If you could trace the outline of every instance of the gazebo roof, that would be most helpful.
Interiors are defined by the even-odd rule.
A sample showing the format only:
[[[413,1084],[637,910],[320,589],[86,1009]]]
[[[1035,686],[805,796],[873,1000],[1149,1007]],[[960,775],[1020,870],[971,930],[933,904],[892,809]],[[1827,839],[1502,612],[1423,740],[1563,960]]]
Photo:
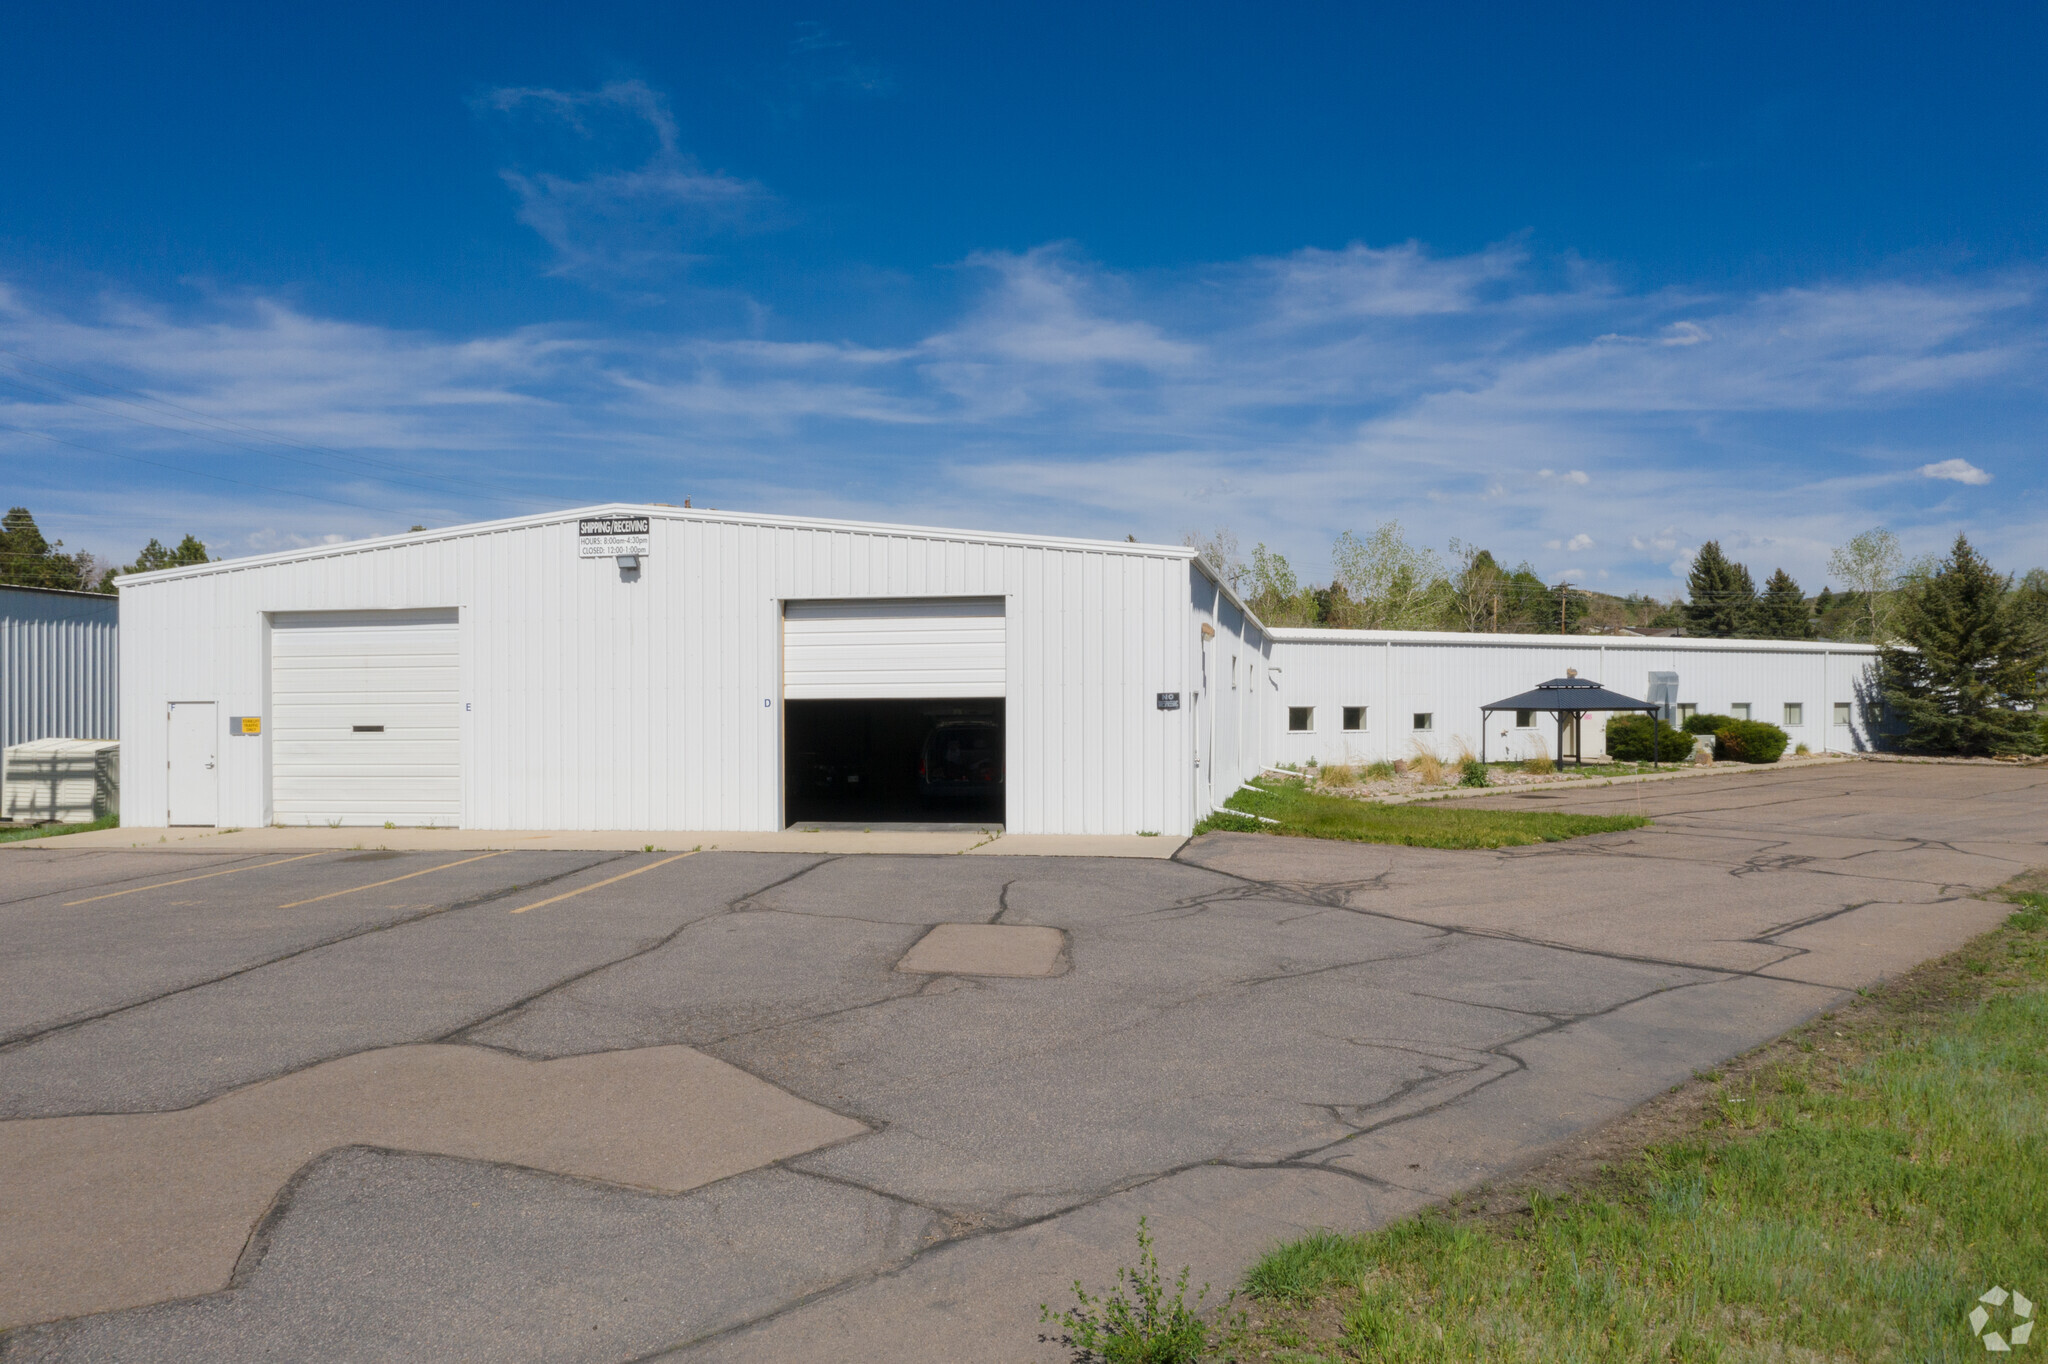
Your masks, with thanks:
[[[1482,713],[1505,710],[1539,710],[1553,712],[1630,711],[1657,712],[1657,705],[1624,696],[1588,679],[1570,676],[1538,684],[1536,689],[1483,706]]]

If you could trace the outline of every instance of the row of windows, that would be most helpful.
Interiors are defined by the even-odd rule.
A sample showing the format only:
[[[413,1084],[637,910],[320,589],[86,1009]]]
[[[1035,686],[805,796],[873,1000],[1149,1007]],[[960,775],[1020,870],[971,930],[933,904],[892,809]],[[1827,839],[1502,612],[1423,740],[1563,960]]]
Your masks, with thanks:
[[[1298,733],[1315,732],[1315,707],[1288,707],[1288,731]],[[1341,707],[1343,732],[1364,732],[1367,728],[1367,708],[1363,706]],[[1787,728],[1803,726],[1804,703],[1782,703],[1782,725]],[[1836,702],[1833,706],[1832,722],[1838,726],[1849,726],[1852,718],[1852,703]],[[1417,732],[1433,731],[1433,712],[1414,712],[1411,719],[1411,729]],[[1525,729],[1535,728],[1538,711],[1518,710],[1515,714],[1515,727]],[[1752,704],[1734,703],[1729,712],[1734,719],[1747,720],[1752,718]],[[1681,722],[1697,713],[1699,707],[1693,703],[1682,703],[1677,707]]]

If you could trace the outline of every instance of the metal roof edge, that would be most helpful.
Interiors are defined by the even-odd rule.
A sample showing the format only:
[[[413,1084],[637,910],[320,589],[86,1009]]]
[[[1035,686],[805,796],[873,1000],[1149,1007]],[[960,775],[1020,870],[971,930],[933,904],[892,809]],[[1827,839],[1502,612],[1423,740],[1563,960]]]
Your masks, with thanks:
[[[1195,568],[1215,586],[1224,597],[1237,607],[1247,620],[1269,639],[1274,638],[1274,633],[1253,611],[1236,592],[1207,562],[1198,551],[1189,550],[1190,561]]]
[[[1638,650],[1668,648],[1737,651],[1777,651],[1799,653],[1854,653],[1876,655],[1878,646],[1857,642],[1655,636],[1558,635],[1466,632],[1327,629],[1308,627],[1273,627],[1267,633],[1278,642],[1325,643],[1412,643],[1559,647],[1577,645],[1583,647]]]
[[[1143,557],[1190,560],[1196,552],[1183,546],[978,531],[951,528],[687,508],[666,505],[614,502],[491,521],[468,523],[427,531],[375,537],[116,577],[116,589],[276,565],[531,528],[598,515],[628,513],[671,520],[882,535],[903,535],[954,542],[1130,554]]]
[[[118,605],[118,597],[112,594],[93,591],[53,588],[22,584],[0,584],[0,590],[17,591],[109,602]]]

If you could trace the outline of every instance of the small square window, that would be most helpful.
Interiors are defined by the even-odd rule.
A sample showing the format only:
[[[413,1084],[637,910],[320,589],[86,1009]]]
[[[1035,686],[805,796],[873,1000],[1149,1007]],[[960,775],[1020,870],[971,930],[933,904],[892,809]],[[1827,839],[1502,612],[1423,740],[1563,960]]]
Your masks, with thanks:
[[[1733,703],[1730,708],[1731,718],[1739,720],[1749,720],[1751,709],[1750,703]]]
[[[1414,713],[1412,728],[1417,731],[1428,731],[1433,729],[1433,713]]]
[[[1783,725],[1787,727],[1803,726],[1803,703],[1785,703],[1783,709]]]
[[[1515,728],[1528,729],[1535,727],[1535,711],[1528,709],[1518,709],[1515,714]]]
[[[1695,717],[1699,711],[1696,703],[1679,703],[1677,707],[1678,718],[1681,726],[1685,720]]]
[[[1851,703],[1838,702],[1833,704],[1833,724],[1841,726],[1847,726],[1851,724]]]
[[[1362,706],[1348,706],[1342,708],[1342,725],[1344,730],[1350,732],[1364,731],[1367,727],[1367,708]]]
[[[1288,727],[1290,732],[1309,732],[1313,730],[1313,707],[1289,707],[1288,712]]]

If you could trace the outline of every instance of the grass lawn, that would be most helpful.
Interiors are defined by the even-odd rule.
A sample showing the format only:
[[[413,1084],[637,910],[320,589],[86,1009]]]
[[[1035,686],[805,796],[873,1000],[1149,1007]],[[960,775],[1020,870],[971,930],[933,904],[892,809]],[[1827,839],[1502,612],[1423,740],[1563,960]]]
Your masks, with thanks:
[[[1683,1116],[1646,1148],[1545,1191],[1484,1194],[1363,1237],[1324,1233],[1272,1250],[1248,1273],[1251,1321],[1215,1359],[1283,1361],[1909,1361],[1983,1359],[1987,1350],[1967,1318],[1993,1285],[2048,1300],[2048,895],[2014,893],[2019,907],[2002,930],[1657,1101]],[[2021,1321],[2011,1301],[1989,1306],[1985,1329],[2009,1334]],[[2034,1338],[2017,1350],[2048,1350],[2048,1338]]]
[[[1239,789],[1226,803],[1227,808],[1211,815],[1196,827],[1197,834],[1220,830],[1265,833],[1455,849],[1497,848],[1563,840],[1584,835],[1637,828],[1650,822],[1640,815],[1599,816],[1552,812],[1495,811],[1426,805],[1382,805],[1308,791],[1297,781],[1261,780],[1254,790]],[[1279,822],[1269,823],[1253,818],[1257,814]]]
[[[119,816],[110,816],[87,823],[39,825],[16,829],[0,829],[0,843],[37,839],[118,827]]]

